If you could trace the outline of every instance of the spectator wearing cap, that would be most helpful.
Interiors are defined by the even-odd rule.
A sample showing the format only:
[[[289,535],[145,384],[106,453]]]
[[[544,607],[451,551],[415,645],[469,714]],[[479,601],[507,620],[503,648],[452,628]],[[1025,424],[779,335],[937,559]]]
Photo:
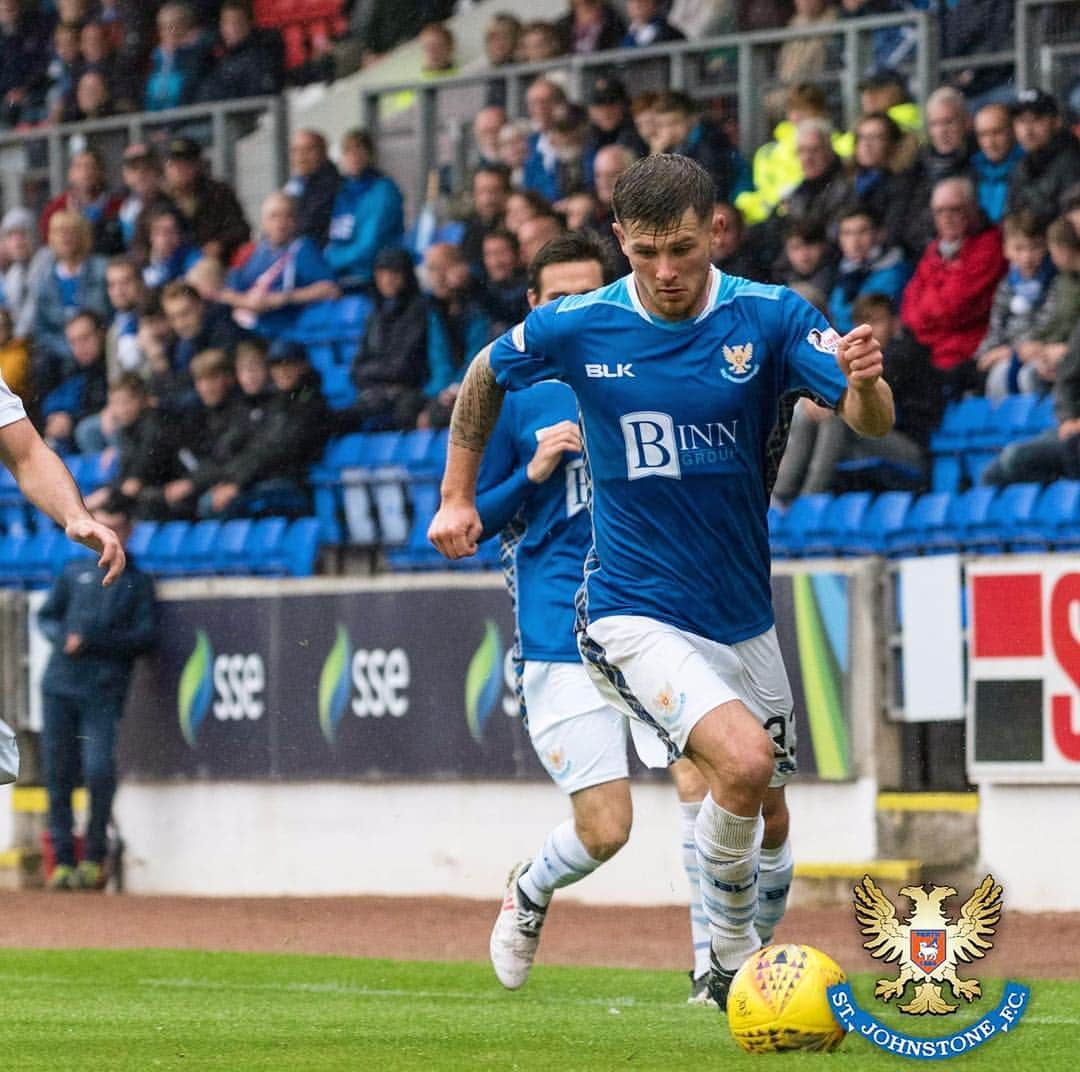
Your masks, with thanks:
[[[592,186],[593,153],[586,145],[587,116],[584,109],[574,104],[567,104],[558,109],[548,130],[537,139],[525,165],[524,187],[539,193],[552,202]]]
[[[267,357],[274,388],[265,405],[265,412],[249,442],[220,469],[216,483],[200,497],[198,508],[199,516],[225,518],[260,514],[303,514],[308,508],[307,471],[320,457],[327,437],[329,416],[318,373],[310,366],[306,349],[302,344],[278,338],[271,346]]]
[[[1037,88],[1021,93],[1011,107],[1015,137],[1024,155],[1011,175],[1006,205],[1009,213],[1026,207],[1048,220],[1057,214],[1062,196],[1069,187],[1080,180],[1080,145],[1072,131],[1063,126],[1057,102],[1053,96]]]
[[[340,173],[329,157],[326,139],[321,133],[308,129],[300,129],[292,136],[289,149],[291,175],[283,191],[295,200],[297,208],[296,224],[298,233],[311,239],[320,247],[326,244],[335,201],[341,182]]]
[[[30,298],[29,285],[32,261],[37,247],[37,228],[33,215],[27,208],[15,207],[7,211],[0,222],[0,303],[9,310],[14,323],[13,330],[16,338],[29,339],[33,326],[33,307]]]
[[[626,7],[628,22],[627,31],[621,43],[623,48],[643,47],[685,40],[685,35],[667,20],[659,3],[655,0],[627,0]]]
[[[197,23],[192,7],[188,3],[171,0],[160,8],[157,17],[158,43],[151,56],[151,69],[147,79],[144,97],[144,110],[155,111],[170,109],[193,102],[204,79],[209,72],[212,62],[210,42]]]
[[[263,201],[261,217],[262,238],[244,265],[230,272],[218,301],[233,308],[237,324],[274,338],[291,327],[305,305],[337,298],[341,293],[334,280],[334,270],[325,259],[319,246],[309,237],[299,233],[296,201],[287,194],[277,191]]]
[[[1009,108],[1000,102],[982,106],[974,117],[974,132],[979,148],[972,158],[971,164],[976,183],[980,206],[991,222],[999,223],[1005,213],[1005,207],[1011,174],[1023,155],[1023,149],[1015,142]]]
[[[932,191],[931,210],[937,235],[917,264],[914,275],[905,289],[901,306],[901,318],[918,342],[930,349],[932,365],[941,372],[947,397],[958,397],[977,386],[979,375],[973,356],[986,333],[997,284],[1007,270],[998,227],[987,223],[979,208],[974,184],[968,176],[957,176],[942,180]]]
[[[357,391],[355,403],[335,416],[339,432],[359,430],[404,429],[413,427],[425,401],[423,387],[429,375],[427,353],[428,314],[425,300],[420,291],[411,255],[403,248],[379,252],[374,264],[375,306],[366,323],[363,337],[350,372]]]
[[[588,148],[595,152],[607,146],[615,144],[625,146],[638,156],[648,155],[648,147],[639,134],[630,110],[630,100],[623,82],[612,76],[604,75],[595,79],[590,87],[587,99],[589,122],[586,136]]]
[[[660,95],[655,105],[656,119],[656,135],[649,147],[652,153],[674,153],[694,159],[709,173],[715,184],[718,198],[732,202],[742,192],[751,189],[750,170],[742,156],[732,144],[724,131],[712,120],[700,114],[697,104],[683,93],[672,91]]]
[[[197,99],[204,102],[280,94],[284,87],[285,75],[284,43],[278,30],[255,27],[250,0],[226,0],[221,7],[218,24],[219,42],[215,55],[214,66],[198,88]]]
[[[565,52],[576,54],[590,54],[619,47],[626,33],[626,23],[616,9],[604,0],[569,0],[571,10],[555,22],[554,27],[562,42]]]
[[[475,169],[471,182],[472,210],[465,220],[465,229],[460,245],[475,277],[484,279],[483,244],[486,236],[503,226],[506,202],[511,190],[509,171],[504,166],[496,164]]]
[[[189,138],[181,137],[170,141],[165,164],[165,192],[180,211],[195,242],[204,255],[228,265],[239,247],[249,239],[250,229],[235,193],[228,184],[212,178],[205,171],[200,144]]]
[[[374,262],[379,250],[400,247],[404,238],[403,198],[395,182],[376,167],[373,141],[366,131],[355,129],[343,135],[341,143],[341,185],[335,199],[329,232],[330,238],[323,255],[336,274],[339,282],[344,288],[367,287],[372,283]]]
[[[173,207],[173,202],[163,191],[163,177],[161,165],[155,153],[145,143],[137,143],[126,147],[122,157],[122,179],[127,192],[122,201],[118,213],[123,243],[129,254],[142,262],[146,256],[146,246],[145,221],[141,236],[139,229],[140,218],[161,207]]]
[[[123,198],[109,193],[106,185],[104,165],[99,155],[94,150],[84,150],[73,155],[69,166],[67,188],[48,203],[41,215],[41,236],[47,237],[51,217],[57,212],[66,211],[76,212],[88,221],[92,229],[94,252],[110,255],[123,250],[122,230],[118,218]]]

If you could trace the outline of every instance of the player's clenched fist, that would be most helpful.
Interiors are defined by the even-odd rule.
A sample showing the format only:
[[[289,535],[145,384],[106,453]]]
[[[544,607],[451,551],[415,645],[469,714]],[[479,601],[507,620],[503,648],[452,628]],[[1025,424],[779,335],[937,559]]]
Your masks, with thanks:
[[[429,540],[441,554],[452,560],[470,556],[476,553],[480,536],[482,532],[482,523],[474,504],[455,503],[444,501],[432,521],[428,531]]]
[[[850,388],[857,391],[865,391],[873,387],[882,375],[883,369],[883,359],[880,344],[873,336],[870,325],[862,323],[840,339],[837,349],[837,361],[847,380]]]
[[[538,430],[539,445],[526,470],[527,479],[532,483],[540,484],[547,480],[561,462],[565,453],[581,453],[582,443],[578,426],[574,421],[564,420],[554,425]]]

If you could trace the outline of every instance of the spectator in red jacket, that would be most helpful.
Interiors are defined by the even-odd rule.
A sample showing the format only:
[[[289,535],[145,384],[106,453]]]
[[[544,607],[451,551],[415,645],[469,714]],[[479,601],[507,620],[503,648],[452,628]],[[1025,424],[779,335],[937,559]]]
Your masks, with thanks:
[[[68,172],[68,188],[47,204],[42,214],[40,223],[42,238],[47,241],[51,217],[59,211],[75,211],[89,222],[93,231],[93,252],[110,255],[122,252],[124,247],[119,217],[122,200],[121,196],[109,194],[106,184],[104,165],[99,155],[94,150],[83,150],[72,157]]]
[[[941,180],[933,190],[931,208],[937,237],[923,255],[905,291],[901,308],[901,319],[920,343],[930,348],[932,364],[944,374],[947,395],[955,397],[976,386],[978,374],[973,355],[987,329],[996,285],[1007,269],[998,228],[988,224],[979,209],[974,185],[968,177],[957,176]]]

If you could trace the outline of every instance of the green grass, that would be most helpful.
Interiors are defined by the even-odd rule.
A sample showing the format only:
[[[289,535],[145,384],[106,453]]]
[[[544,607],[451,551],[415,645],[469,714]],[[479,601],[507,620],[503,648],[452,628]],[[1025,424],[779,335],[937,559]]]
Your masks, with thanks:
[[[353,960],[340,958],[159,951],[18,951],[0,951],[0,1064],[5,1072],[20,1070],[133,1070],[176,1069],[394,1072],[398,1070],[549,1070],[553,1072],[604,1072],[609,1069],[709,1070],[721,1067],[820,1067],[823,1060],[838,1072],[920,1066],[883,1053],[861,1039],[849,1038],[838,1054],[749,1057],[736,1049],[718,1013],[684,1005],[686,978],[674,972],[538,967],[525,990],[509,994],[496,984],[487,965]],[[1080,983],[1034,981],[1030,1008],[1016,1034],[994,1039],[975,1053],[945,1062],[945,1067],[1006,1072],[1027,1068],[1045,1072],[1077,1068],[1075,1043],[1080,1034]],[[870,997],[873,975],[856,977],[855,998],[880,1019],[920,1034],[945,1035],[997,1004],[1003,984],[985,980],[986,997],[952,1017],[937,1019],[902,1017]]]

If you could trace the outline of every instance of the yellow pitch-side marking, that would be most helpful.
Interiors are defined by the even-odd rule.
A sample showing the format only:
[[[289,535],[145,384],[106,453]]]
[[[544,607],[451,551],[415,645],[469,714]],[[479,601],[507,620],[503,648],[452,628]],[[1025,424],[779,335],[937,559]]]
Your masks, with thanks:
[[[977,813],[979,797],[977,793],[953,792],[928,792],[922,793],[882,792],[877,795],[876,807],[878,811],[887,811]]]

